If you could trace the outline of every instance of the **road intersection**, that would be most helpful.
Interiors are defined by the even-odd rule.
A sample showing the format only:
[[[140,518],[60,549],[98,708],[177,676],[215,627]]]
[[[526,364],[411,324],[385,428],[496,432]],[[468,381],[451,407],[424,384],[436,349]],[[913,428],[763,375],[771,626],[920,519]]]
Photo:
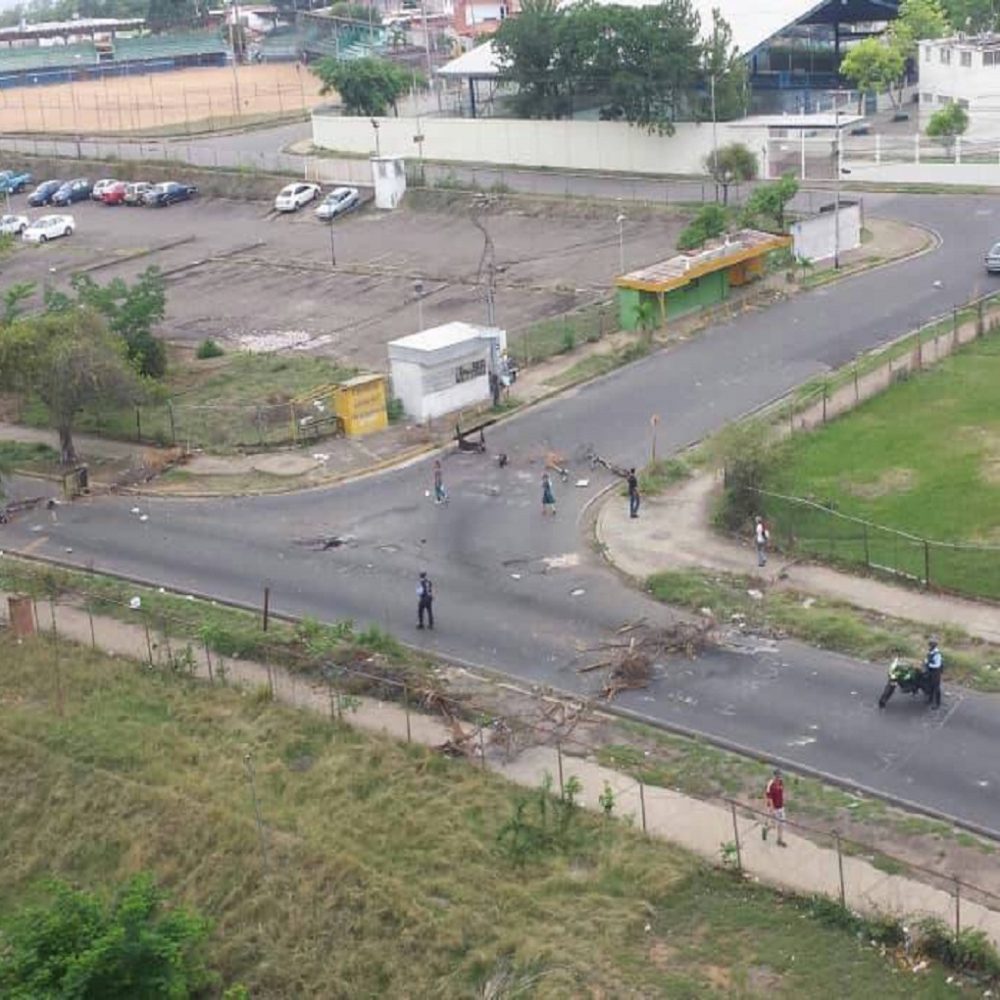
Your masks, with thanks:
[[[239,602],[256,603],[266,583],[280,612],[377,624],[431,653],[504,672],[527,682],[583,693],[594,683],[576,669],[588,660],[584,650],[627,620],[667,620],[671,613],[609,572],[581,530],[588,505],[609,478],[586,460],[591,449],[623,466],[648,459],[650,416],[659,415],[658,452],[666,455],[823,373],[988,290],[980,256],[1000,225],[1000,210],[988,196],[871,196],[866,211],[925,225],[941,235],[940,247],[910,261],[859,275],[746,315],[508,419],[491,430],[488,455],[448,454],[443,465],[452,503],[436,507],[425,494],[431,487],[430,459],[332,488],[282,496],[204,500],[143,499],[144,521],[130,513],[134,499],[102,498],[61,509],[58,524],[28,516],[5,528],[5,546],[68,561]],[[971,826],[1000,833],[1000,771],[993,751],[1000,736],[997,697],[946,688],[946,710],[935,716],[903,700],[881,716],[874,705],[883,681],[882,668],[787,642],[761,643],[667,663],[651,688],[620,697],[617,705],[659,723],[694,732],[959,818]],[[571,478],[556,482],[558,513],[554,520],[540,516],[541,478],[547,454],[564,456]],[[415,632],[415,576],[426,568],[435,582],[437,631]],[[491,457],[502,450],[511,460],[502,470]],[[320,537],[340,540],[326,549],[309,543]]]

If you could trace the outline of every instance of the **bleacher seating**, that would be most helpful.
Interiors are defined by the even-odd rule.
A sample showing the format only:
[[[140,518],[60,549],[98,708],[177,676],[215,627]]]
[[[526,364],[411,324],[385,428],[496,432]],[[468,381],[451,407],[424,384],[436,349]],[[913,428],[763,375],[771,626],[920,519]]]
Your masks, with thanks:
[[[177,58],[183,56],[214,55],[226,52],[228,48],[220,33],[215,31],[147,35],[117,39],[115,43],[115,62]]]
[[[96,48],[89,42],[69,45],[0,47],[0,73],[7,73],[94,65],[98,60]]]

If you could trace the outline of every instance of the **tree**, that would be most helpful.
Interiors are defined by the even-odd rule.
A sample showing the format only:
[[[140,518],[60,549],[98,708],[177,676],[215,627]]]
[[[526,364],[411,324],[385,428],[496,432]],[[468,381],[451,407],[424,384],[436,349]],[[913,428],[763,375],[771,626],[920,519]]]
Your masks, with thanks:
[[[941,6],[950,24],[959,30],[969,33],[977,33],[996,30],[1000,16],[996,0],[941,0]]]
[[[778,181],[760,186],[754,189],[747,201],[743,214],[744,224],[751,226],[760,226],[773,228],[780,232],[785,231],[787,205],[799,190],[798,182],[792,174],[785,174]]]
[[[4,952],[0,955],[0,991],[11,1000],[36,1000],[40,998],[73,997],[82,1000],[152,1000],[189,997],[216,985],[217,977],[206,968],[204,949],[210,926],[204,918],[182,907],[166,908],[166,899],[149,873],[140,873],[121,886],[108,901],[58,882],[51,883],[49,903],[25,908],[15,915],[7,929]]]
[[[742,183],[757,178],[758,164],[756,155],[744,144],[734,142],[718,149],[707,155],[704,162],[707,171],[713,178],[716,184],[723,188],[723,205],[728,204],[729,187],[735,183]]]
[[[362,22],[367,24],[382,25],[382,14],[374,5],[349,2],[345,0],[340,0],[329,7],[329,14],[333,17]]]
[[[558,56],[561,32],[565,30],[569,37],[573,37],[573,20],[576,15],[571,11],[559,12],[557,0],[524,0],[518,17],[505,19],[494,36],[494,45],[502,81],[516,85],[516,93],[512,103],[517,113],[532,118],[556,118],[567,112],[566,93],[570,76],[580,69],[579,65]]]
[[[892,23],[890,34],[902,48],[904,55],[913,55],[919,40],[942,38],[952,31],[947,14],[938,0],[902,0],[896,20]]]
[[[129,286],[122,278],[115,278],[107,286],[101,286],[86,274],[75,274],[70,283],[77,296],[77,304],[93,309],[105,317],[111,330],[123,338],[129,357],[141,375],[153,378],[162,378],[167,368],[166,350],[162,342],[153,336],[152,327],[164,319],[166,302],[165,283],[157,267],[150,267],[145,270],[133,284]]]
[[[22,303],[29,299],[34,295],[37,286],[35,282],[16,282],[3,292],[3,313],[0,324],[8,324],[24,313]]]
[[[322,82],[321,94],[326,94],[335,91],[340,95],[345,114],[355,116],[381,117],[386,115],[390,107],[396,110],[396,101],[410,86],[411,76],[394,63],[384,59],[369,57],[348,61],[342,61],[327,56],[311,68]]]
[[[725,232],[727,225],[728,217],[725,209],[716,204],[707,204],[702,206],[693,220],[680,234],[677,245],[679,249],[684,251],[698,248],[710,239],[716,238]]]
[[[943,145],[950,148],[954,142],[956,137],[962,135],[967,130],[969,123],[968,111],[956,102],[952,102],[934,113],[929,120],[925,133],[930,137],[940,139]]]
[[[199,18],[198,6],[195,0],[149,0],[146,16],[147,25],[152,31],[157,32],[176,27],[192,27],[198,22]]]
[[[138,383],[121,338],[108,330],[105,320],[93,311],[76,306],[69,309],[19,318],[0,329],[0,388],[36,395],[48,408],[52,422],[59,435],[60,458],[64,465],[76,464],[77,458],[72,436],[74,421],[83,408],[93,403],[132,402],[138,397]]]
[[[903,75],[906,60],[897,47],[888,45],[875,38],[867,38],[851,48],[841,62],[840,71],[843,76],[853,83],[859,92],[859,114],[861,111],[865,92],[879,92],[890,89],[895,82]]]

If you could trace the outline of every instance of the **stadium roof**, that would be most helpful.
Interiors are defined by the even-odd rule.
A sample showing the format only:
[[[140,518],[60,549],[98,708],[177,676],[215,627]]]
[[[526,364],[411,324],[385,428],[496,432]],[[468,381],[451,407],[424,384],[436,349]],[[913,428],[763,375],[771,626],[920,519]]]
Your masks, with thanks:
[[[111,18],[80,18],[67,21],[40,22],[19,26],[0,28],[0,41],[13,41],[34,38],[56,37],[89,34],[104,32],[138,30],[145,25],[145,18],[129,18],[125,19]]]
[[[898,12],[898,0],[691,0],[692,7],[700,14],[703,37],[711,31],[713,9],[717,7],[732,29],[734,43],[743,55],[748,55],[771,38],[795,24],[877,21],[891,20]],[[451,61],[436,71],[440,76],[485,79],[498,77],[500,70],[492,42],[486,42]],[[657,0],[599,0],[608,4],[614,3],[623,6],[646,6]]]

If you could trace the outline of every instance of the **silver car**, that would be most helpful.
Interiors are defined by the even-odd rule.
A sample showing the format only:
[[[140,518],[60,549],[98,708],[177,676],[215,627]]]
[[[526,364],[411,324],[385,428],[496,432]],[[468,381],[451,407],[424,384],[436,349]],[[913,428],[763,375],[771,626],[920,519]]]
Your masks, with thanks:
[[[355,208],[360,204],[360,197],[359,192],[356,188],[346,187],[338,187],[328,194],[321,204],[315,209],[315,215],[322,220],[330,220]]]
[[[1000,273],[1000,242],[993,245],[985,256],[985,264],[987,272],[992,273]]]

